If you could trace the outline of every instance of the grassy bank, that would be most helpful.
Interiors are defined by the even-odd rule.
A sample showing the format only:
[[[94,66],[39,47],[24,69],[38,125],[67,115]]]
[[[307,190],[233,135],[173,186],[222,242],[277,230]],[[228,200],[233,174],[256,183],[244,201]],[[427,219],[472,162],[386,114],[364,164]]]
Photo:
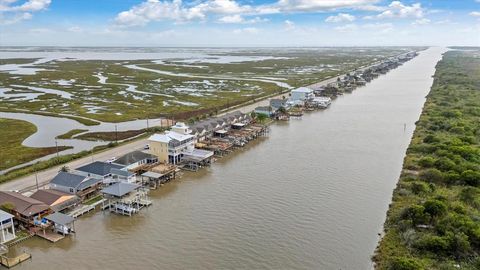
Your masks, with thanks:
[[[15,166],[50,154],[56,153],[57,148],[55,147],[34,148],[30,147],[26,147],[22,145],[23,140],[24,140],[32,134],[34,134],[37,130],[36,126],[30,123],[25,121],[0,118],[0,137],[3,141],[0,145],[0,170]],[[59,152],[69,148],[67,147],[58,147]]]
[[[480,269],[480,92],[480,51],[449,51],[437,66],[434,82],[405,158],[403,171],[393,195],[393,201],[388,212],[385,227],[385,235],[381,241],[374,257],[378,269]]]
[[[108,132],[91,132],[79,135],[74,138],[78,139],[94,141],[115,141],[128,139],[142,134],[146,132],[146,129],[143,129],[139,130],[134,130],[124,131],[114,132],[116,131]]]
[[[0,107],[0,111],[2,112],[15,113],[23,113],[34,114],[38,115],[56,117],[65,118],[77,121],[78,122],[87,126],[91,126],[100,125],[100,122],[99,122],[89,119],[81,117],[66,115],[62,115],[54,113],[25,110],[21,109],[4,107]]]
[[[6,182],[27,175],[32,174],[36,172],[44,170],[60,165],[65,164],[71,161],[90,155],[98,153],[117,146],[132,142],[132,141],[145,138],[156,132],[163,132],[166,128],[159,127],[155,127],[149,129],[143,134],[137,137],[120,142],[116,143],[115,142],[111,142],[106,145],[96,147],[90,151],[83,151],[75,154],[63,155],[46,160],[37,162],[34,164],[23,167],[10,171],[6,174],[0,175],[0,183]]]
[[[58,139],[70,139],[74,136],[81,133],[88,131],[89,130],[81,129],[74,129],[56,137]]]

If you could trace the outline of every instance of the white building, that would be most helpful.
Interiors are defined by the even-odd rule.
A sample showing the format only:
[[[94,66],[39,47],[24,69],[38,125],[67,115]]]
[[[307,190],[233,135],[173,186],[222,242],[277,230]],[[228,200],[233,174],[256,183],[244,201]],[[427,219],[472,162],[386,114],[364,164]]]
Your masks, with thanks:
[[[14,216],[4,211],[0,210],[0,231],[1,229],[0,238],[0,244],[10,241],[16,238],[14,225],[13,220]]]
[[[305,87],[301,87],[291,91],[290,101],[295,104],[298,104],[298,102],[303,102],[303,103],[307,100],[309,100],[315,97],[314,92],[312,89]]]
[[[156,134],[152,135],[149,139],[150,149],[151,154],[157,156],[160,162],[176,164],[182,161],[183,155],[186,153],[193,152],[194,148],[194,142],[195,136],[189,133],[193,132],[182,122],[178,122],[176,125],[172,126],[170,131],[167,131],[162,134]]]

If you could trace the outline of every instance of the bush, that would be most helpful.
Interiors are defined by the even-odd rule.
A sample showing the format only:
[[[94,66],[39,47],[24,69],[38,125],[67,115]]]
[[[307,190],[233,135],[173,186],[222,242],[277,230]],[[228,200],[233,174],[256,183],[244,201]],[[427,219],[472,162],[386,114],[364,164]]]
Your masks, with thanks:
[[[433,168],[432,168],[421,172],[420,171],[419,178],[427,182],[439,183],[443,181],[444,178],[442,172],[437,169]]]
[[[9,213],[11,213],[11,211],[15,209],[15,205],[13,203],[9,202],[6,202],[1,205],[0,204],[0,209]]]
[[[456,165],[453,161],[448,158],[444,157],[439,158],[441,159],[436,160],[434,164],[436,168],[442,171],[446,171],[453,170],[455,169]]]
[[[417,260],[412,258],[400,257],[394,257],[388,264],[387,269],[390,270],[420,270],[424,269],[421,263]]]
[[[415,247],[418,249],[435,253],[445,253],[449,248],[450,244],[448,239],[446,238],[431,234],[425,234],[415,243]]]
[[[425,156],[427,157],[422,157],[418,162],[419,165],[425,168],[428,168],[433,167],[437,160],[434,158],[430,156]]]
[[[425,214],[425,207],[421,205],[415,204],[411,206],[404,209],[401,215],[401,218],[410,220],[414,226],[426,223],[429,217]]]
[[[424,212],[428,214],[433,218],[439,217],[443,215],[447,212],[447,205],[443,202],[439,200],[433,199],[435,200],[429,200],[424,203]]]
[[[472,187],[468,186],[470,187],[467,187],[463,188],[459,195],[460,200],[466,203],[475,207],[478,206],[477,203],[477,199],[480,198],[480,191],[478,188]]]
[[[467,170],[463,172],[462,173],[460,177],[464,182],[464,183],[468,185],[477,187],[480,186],[480,172],[471,170]]]
[[[428,192],[430,189],[429,185],[424,182],[417,181],[410,183],[410,188],[414,194],[419,194]]]

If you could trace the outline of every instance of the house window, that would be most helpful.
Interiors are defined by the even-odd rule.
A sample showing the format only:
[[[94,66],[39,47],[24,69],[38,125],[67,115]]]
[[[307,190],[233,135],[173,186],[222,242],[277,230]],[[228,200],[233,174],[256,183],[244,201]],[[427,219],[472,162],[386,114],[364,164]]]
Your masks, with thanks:
[[[74,189],[72,188],[70,188],[70,192],[73,193],[74,193]]]

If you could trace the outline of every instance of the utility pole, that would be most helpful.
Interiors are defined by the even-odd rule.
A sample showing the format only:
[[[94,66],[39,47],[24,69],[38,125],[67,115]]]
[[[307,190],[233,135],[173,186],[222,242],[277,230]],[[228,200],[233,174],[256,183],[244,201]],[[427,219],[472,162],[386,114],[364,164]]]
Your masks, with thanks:
[[[115,140],[117,144],[118,142],[118,136],[117,125],[115,125]]]
[[[147,123],[147,131],[149,128],[149,120],[148,115],[146,119]]]
[[[59,156],[58,143],[56,138],[55,140],[56,149],[57,159]]]
[[[37,192],[39,189],[38,177],[38,173],[36,170],[35,172],[35,178],[36,182]]]

